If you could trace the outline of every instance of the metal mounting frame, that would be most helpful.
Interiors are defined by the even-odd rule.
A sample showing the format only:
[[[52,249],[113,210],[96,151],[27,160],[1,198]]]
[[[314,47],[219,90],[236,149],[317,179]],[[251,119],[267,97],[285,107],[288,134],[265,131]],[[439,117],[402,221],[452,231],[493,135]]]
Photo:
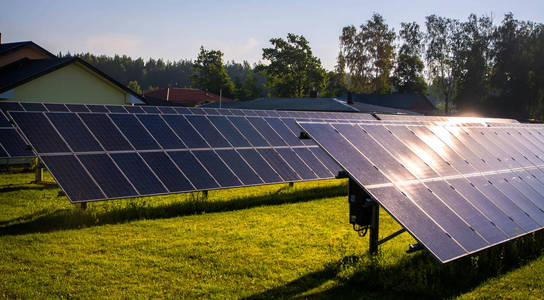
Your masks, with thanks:
[[[369,235],[369,253],[372,255],[378,254],[379,246],[380,245],[407,231],[403,228],[380,240],[379,239],[379,218],[380,206],[378,202],[373,199],[373,197],[357,184],[353,179],[348,176],[349,180],[348,185],[348,199],[350,202],[361,201],[361,199],[364,199],[365,205],[370,211],[368,223]],[[351,219],[350,222],[354,222]]]

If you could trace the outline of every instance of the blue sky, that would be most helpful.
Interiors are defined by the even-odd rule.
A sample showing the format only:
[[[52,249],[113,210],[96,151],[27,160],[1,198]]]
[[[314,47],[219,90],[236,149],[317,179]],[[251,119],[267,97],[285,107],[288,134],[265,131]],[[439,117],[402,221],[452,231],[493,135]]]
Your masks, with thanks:
[[[320,58],[326,68],[332,69],[338,52],[338,38],[343,26],[352,24],[358,25],[369,19],[373,12],[379,12],[393,28],[398,29],[401,22],[415,21],[422,24],[426,15],[435,14],[464,20],[471,13],[490,15],[499,23],[506,12],[513,12],[517,19],[544,22],[544,1],[505,1],[501,0],[487,1],[385,1],[298,1],[294,0],[256,1],[247,0],[233,1],[79,1],[52,1],[0,0],[0,30],[3,42],[32,40],[54,53],[63,52],[90,52],[96,54],[125,54],[136,57],[176,60],[196,57],[200,45],[209,48],[223,50],[226,60],[257,62],[261,57],[263,47],[269,46],[269,39],[275,37],[285,37],[288,32],[304,35],[309,41],[315,55]]]

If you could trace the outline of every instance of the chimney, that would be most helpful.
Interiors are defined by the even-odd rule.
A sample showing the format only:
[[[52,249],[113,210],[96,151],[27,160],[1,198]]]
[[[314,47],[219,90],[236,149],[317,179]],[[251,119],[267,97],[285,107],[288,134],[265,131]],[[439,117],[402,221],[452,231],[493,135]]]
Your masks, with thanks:
[[[351,91],[349,91],[347,95],[347,104],[351,104],[349,105],[353,104],[353,96]]]

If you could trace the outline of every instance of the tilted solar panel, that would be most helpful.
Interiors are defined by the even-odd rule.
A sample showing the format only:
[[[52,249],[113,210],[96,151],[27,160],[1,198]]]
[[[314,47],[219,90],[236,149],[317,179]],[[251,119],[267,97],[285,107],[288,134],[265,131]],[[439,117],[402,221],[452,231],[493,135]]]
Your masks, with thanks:
[[[51,172],[72,202],[79,202],[234,187],[333,178],[341,169],[315,145],[305,145],[299,142],[296,134],[279,118],[212,115],[196,115],[102,112],[40,112],[10,111],[9,114],[42,161]],[[84,176],[81,181],[74,180],[73,174]],[[67,159],[69,167],[61,165],[63,157]],[[83,195],[80,191],[90,191]],[[78,106],[70,109],[82,109]]]
[[[487,127],[426,124],[416,125],[367,123],[363,124],[299,122],[300,126],[333,158],[349,173],[351,178],[362,187],[441,262],[447,262],[540,229],[544,226],[544,143],[544,126]]]

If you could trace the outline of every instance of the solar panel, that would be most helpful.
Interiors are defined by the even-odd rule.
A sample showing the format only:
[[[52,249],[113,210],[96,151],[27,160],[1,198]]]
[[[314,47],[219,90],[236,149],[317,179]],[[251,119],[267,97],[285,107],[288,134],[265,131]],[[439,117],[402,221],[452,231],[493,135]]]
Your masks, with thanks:
[[[154,172],[170,192],[174,193],[177,192],[181,192],[195,190],[195,188],[180,170],[176,166],[170,158],[163,152],[142,152],[140,154],[147,164]]]
[[[135,115],[129,114],[109,114],[110,117],[122,133],[128,140],[136,150],[147,150],[160,149],[160,147],[150,134],[146,131],[144,127],[138,120]]]
[[[66,104],[66,106],[70,112],[90,112],[90,110],[85,106],[87,105],[81,104]]]
[[[10,115],[33,147],[36,154],[49,162],[46,166],[53,172],[58,172],[57,179],[67,183],[61,185],[72,202],[90,201],[243,186],[331,178],[336,174],[339,168],[329,161],[321,161],[325,157],[315,145],[308,147],[299,142],[295,134],[278,118],[221,116],[218,110],[207,110],[208,115],[176,114],[190,110],[162,110],[163,114],[153,114],[160,109],[143,109],[144,113],[130,113],[123,108],[123,112],[117,113],[119,106],[83,105],[65,105],[71,112],[43,112],[9,111]],[[69,167],[74,169],[77,174],[85,177],[81,183],[74,182],[67,167],[62,165],[62,158],[67,158]],[[89,191],[89,195],[82,195],[77,190]],[[196,110],[192,112],[204,112],[204,109]],[[2,148],[0,154],[8,151]]]
[[[470,254],[544,227],[544,181],[543,162],[540,158],[544,145],[543,126],[521,127],[515,124],[510,127],[477,126],[473,124],[431,123],[420,125],[397,123],[366,123],[352,124],[337,122],[299,122],[300,126],[337,162],[349,173],[351,179],[356,182],[383,207],[439,260],[445,262]],[[530,139],[534,144],[526,146]]]
[[[31,150],[27,149],[27,144],[21,137],[17,132],[15,128],[0,128],[0,157],[10,158],[11,157],[32,157],[34,156]]]
[[[1,110],[0,112],[0,128],[5,128],[12,127],[11,124],[8,119]]]
[[[109,110],[103,105],[92,105],[88,104],[87,107],[91,112],[109,112]]]

